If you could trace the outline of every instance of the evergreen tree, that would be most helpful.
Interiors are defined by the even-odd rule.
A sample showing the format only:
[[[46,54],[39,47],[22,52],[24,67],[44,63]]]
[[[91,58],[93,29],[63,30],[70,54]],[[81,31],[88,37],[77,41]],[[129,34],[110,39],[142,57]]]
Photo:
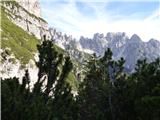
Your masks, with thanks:
[[[103,57],[99,59],[95,58],[92,59],[89,63],[90,70],[88,72],[80,88],[79,95],[77,98],[79,103],[79,119],[82,120],[90,119],[95,120],[100,120],[109,119],[113,120],[117,119],[118,115],[117,107],[119,103],[116,101],[117,97],[116,99],[118,93],[116,87],[118,88],[122,82],[125,77],[125,74],[122,74],[123,70],[123,68],[124,60],[122,59],[117,62],[113,61],[112,58],[112,53],[110,49],[109,49],[105,52],[104,57]]]
[[[58,66],[62,63],[63,55],[61,54],[58,55],[58,52],[54,49],[52,41],[46,41],[46,40],[41,44],[43,45],[39,45],[37,46],[39,53],[39,61],[37,62],[37,66],[39,69],[38,76],[38,80],[35,86],[35,91],[37,88],[38,92],[39,92],[43,82],[44,82],[45,79],[47,79],[47,83],[45,91],[46,96],[48,96],[52,89],[52,87],[56,80],[59,73]]]
[[[97,61],[94,55],[90,61],[89,61],[88,65],[90,68],[90,69],[87,74],[83,82],[80,86],[80,89],[77,98],[78,103],[79,107],[79,119],[82,120],[88,120],[90,119],[95,120],[97,119],[101,120],[103,117],[103,113],[100,109],[101,105],[100,97],[97,96],[101,95],[99,93],[99,83],[101,80],[100,76],[101,73],[98,68]]]
[[[26,89],[26,86],[29,91],[30,87],[29,85],[30,83],[30,79],[28,70],[26,70],[25,73],[25,75],[22,80],[22,88],[21,86],[22,90],[22,91]]]
[[[74,114],[73,116],[72,108],[75,101],[71,92],[71,88],[69,84],[66,82],[66,78],[67,78],[69,73],[72,69],[73,66],[71,61],[69,57],[65,57],[65,59],[62,54],[58,54],[55,50],[51,41],[44,41],[41,46],[40,44],[38,47],[40,60],[37,63],[38,68],[39,66],[38,80],[36,84],[35,85],[35,90],[41,91],[42,84],[46,78],[47,82],[47,83],[45,87],[44,94],[45,104],[51,106],[51,107],[47,108],[53,112],[53,115],[50,115],[51,118],[55,118],[59,120],[59,119],[64,120],[69,120],[73,119]],[[61,67],[61,71],[60,69]]]
[[[53,112],[55,117],[59,120],[75,120],[76,118],[76,106],[74,98],[71,92],[71,88],[67,82],[65,81],[69,73],[72,69],[73,66],[71,61],[69,57],[66,57],[65,60],[64,64],[62,68],[61,74],[58,80],[57,81],[57,85],[56,83],[55,89],[53,89],[54,96],[53,103]]]
[[[135,107],[137,115],[136,116],[141,119],[145,119],[148,120],[153,119],[151,120],[156,120],[160,119],[160,82],[160,60],[159,58],[154,61],[154,62],[149,63],[148,64],[146,60],[139,60],[137,64],[136,72],[133,75],[133,80],[135,80],[136,81],[135,86],[136,87],[135,94],[136,94],[135,101]]]

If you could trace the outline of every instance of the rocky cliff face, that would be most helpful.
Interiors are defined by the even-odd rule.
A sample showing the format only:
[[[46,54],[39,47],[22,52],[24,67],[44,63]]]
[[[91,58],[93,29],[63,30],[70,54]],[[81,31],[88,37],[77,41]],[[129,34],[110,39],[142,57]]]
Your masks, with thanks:
[[[118,59],[121,57],[122,57],[126,60],[125,67],[127,70],[128,71],[133,71],[135,67],[135,65],[138,59],[142,59],[147,58],[148,62],[152,61],[157,58],[160,57],[160,42],[156,40],[152,39],[148,42],[143,42],[138,35],[134,34],[130,39],[125,33],[107,33],[106,37],[102,34],[96,33],[93,37],[92,39],[81,37],[80,39],[80,43],[83,49],[89,49],[93,51],[98,55],[102,56],[107,48],[111,48],[111,49],[113,53],[113,58],[117,60]]]
[[[80,63],[82,63],[84,59],[88,59],[86,58],[90,57],[90,55],[86,53],[82,50],[81,46],[77,40],[76,42],[76,38],[75,40],[71,35],[62,34],[62,32],[58,32],[56,29],[52,28],[49,29],[50,36],[47,36],[50,38],[47,38],[54,42],[54,44],[58,46],[64,50],[69,54],[71,58],[79,62]]]
[[[3,63],[4,64],[0,64],[0,78],[6,79],[5,78],[15,77],[15,76],[19,78],[20,83],[22,83],[22,79],[25,73],[25,70],[27,68],[30,74],[31,86],[31,88],[32,88],[36,81],[38,77],[37,78],[38,70],[38,69],[35,64],[35,61],[31,60],[30,60],[28,64],[25,65],[25,68],[24,70],[24,68],[22,68],[22,66],[19,60],[15,58],[14,54],[9,55],[7,54],[6,53],[7,50],[10,50],[10,48],[5,48],[7,49],[2,50],[4,49],[0,49],[0,53],[2,56],[2,61],[5,57],[5,61],[3,61]]]
[[[29,33],[35,35],[39,40],[44,34],[48,34],[49,33],[48,29],[48,25],[46,21],[41,18],[41,16],[39,4],[37,0],[32,0],[32,2],[28,0],[16,0],[19,2],[13,1],[4,1],[0,3],[2,7],[8,15],[8,18],[14,23]]]
[[[24,8],[29,12],[32,14],[33,14],[38,17],[41,17],[41,11],[40,4],[38,0],[16,0],[19,4],[20,5]]]
[[[40,9],[37,2],[38,1],[28,0],[33,2],[33,4],[31,3],[26,4],[25,0],[19,0],[15,1],[2,1],[0,2],[1,8],[2,22],[1,30],[2,48],[0,49],[1,59],[2,64],[0,64],[0,78],[19,77],[21,82],[22,77],[24,74],[25,69],[28,69],[30,73],[32,86],[37,78],[38,69],[35,64],[35,58],[33,57],[36,53],[36,43],[40,43],[37,41],[45,34],[49,34],[48,25],[46,21],[41,18],[40,13]],[[21,58],[23,58],[26,54],[29,60],[30,59],[31,60],[27,61],[28,63],[23,64]],[[7,52],[4,51],[8,50],[10,54],[6,54]]]

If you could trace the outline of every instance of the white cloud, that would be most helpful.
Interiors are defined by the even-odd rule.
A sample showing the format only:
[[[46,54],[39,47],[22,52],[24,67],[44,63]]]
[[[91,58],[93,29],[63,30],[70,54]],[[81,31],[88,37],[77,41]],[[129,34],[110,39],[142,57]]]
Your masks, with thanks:
[[[77,9],[75,3],[75,1],[71,0],[69,0],[71,1],[63,4],[58,4],[54,5],[53,3],[53,8],[47,9],[49,8],[42,8],[42,12],[44,12],[45,16],[50,24],[57,28],[63,32],[70,34],[74,37],[78,38],[82,35],[86,37],[92,37],[94,33],[98,32],[106,34],[108,32],[125,32],[130,36],[135,33],[139,35],[142,39],[143,41],[147,41],[151,38],[154,38],[160,40],[160,15],[159,10],[156,10],[153,14],[142,20],[143,19],[137,20],[139,19],[134,20],[130,19],[124,19],[112,20],[111,18],[115,17],[117,15],[112,15],[108,13],[104,10],[105,6],[107,3],[103,6],[96,6],[96,4],[92,3],[86,3],[88,6],[93,8],[95,12],[96,16],[95,18],[89,18],[84,15],[79,11]]]

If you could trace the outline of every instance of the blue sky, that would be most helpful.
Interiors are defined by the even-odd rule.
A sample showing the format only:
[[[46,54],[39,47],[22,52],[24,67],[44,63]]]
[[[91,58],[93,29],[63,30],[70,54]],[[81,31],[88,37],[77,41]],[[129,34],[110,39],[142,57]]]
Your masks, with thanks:
[[[42,10],[42,17],[48,22],[50,27],[53,27],[62,32],[72,36],[78,39],[82,35],[86,37],[92,37],[94,33],[102,33],[106,34],[108,32],[126,32],[129,37],[133,34],[135,33],[139,35],[142,39],[142,40],[147,41],[151,38],[154,38],[160,40],[160,0],[40,0],[40,2]]]

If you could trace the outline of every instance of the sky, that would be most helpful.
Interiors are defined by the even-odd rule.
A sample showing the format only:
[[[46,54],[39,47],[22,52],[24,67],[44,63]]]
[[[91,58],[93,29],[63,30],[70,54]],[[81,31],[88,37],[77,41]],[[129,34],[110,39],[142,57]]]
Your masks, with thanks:
[[[67,35],[71,35],[75,38],[79,39],[80,35],[81,36],[92,38],[95,33],[104,33],[104,35],[108,32],[126,32],[126,34],[130,37],[134,34],[138,34],[143,41],[148,41],[152,38],[159,40],[160,40],[160,0],[40,0],[41,9],[42,13],[42,17],[47,21],[50,27],[53,27],[57,29],[57,30],[67,34]]]

